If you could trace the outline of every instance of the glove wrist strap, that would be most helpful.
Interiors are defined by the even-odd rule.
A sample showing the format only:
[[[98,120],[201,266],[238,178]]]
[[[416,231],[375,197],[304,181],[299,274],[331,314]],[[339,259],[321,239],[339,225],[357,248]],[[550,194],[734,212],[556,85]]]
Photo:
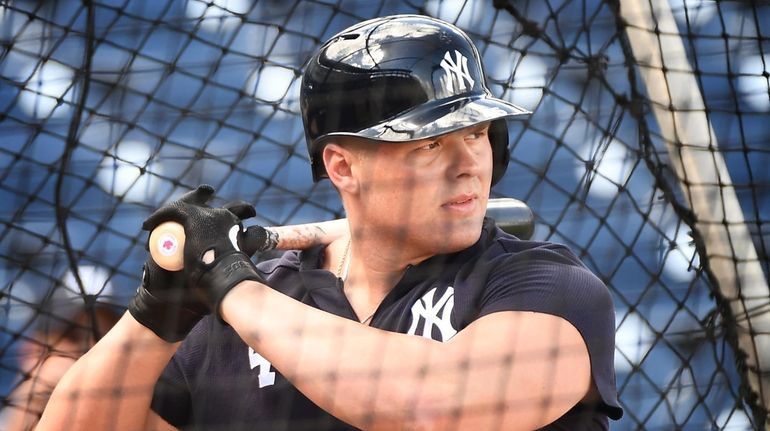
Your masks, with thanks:
[[[137,290],[136,294],[129,304],[128,309],[131,315],[141,324],[149,329],[162,339],[170,343],[182,341],[203,316],[199,311],[194,311],[157,298],[142,285]]]
[[[265,284],[265,280],[258,273],[254,264],[251,260],[244,252],[234,251],[221,257],[211,264],[207,270],[202,274],[197,285],[200,288],[205,292],[212,307],[212,310],[219,320],[225,323],[221,318],[220,309],[221,303],[226,294],[233,288],[241,282],[247,280],[252,280]]]

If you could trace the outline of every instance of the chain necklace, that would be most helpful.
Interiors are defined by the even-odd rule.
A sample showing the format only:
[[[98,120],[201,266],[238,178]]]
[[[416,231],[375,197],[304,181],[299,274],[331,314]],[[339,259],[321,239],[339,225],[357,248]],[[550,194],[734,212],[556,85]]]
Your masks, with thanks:
[[[347,243],[343,254],[339,262],[338,267],[336,273],[337,278],[340,278],[343,282],[346,281],[348,274],[350,263],[349,255],[352,239],[349,239]],[[342,273],[344,268],[344,274]]]
[[[344,283],[346,280],[349,272],[350,264],[350,250],[351,246],[352,238],[347,241],[347,243],[343,254],[339,262],[336,273],[337,278],[341,279]],[[359,322],[365,325],[369,325],[373,317],[376,312],[376,307],[374,311],[369,316]]]
[[[365,325],[369,325],[371,322],[371,320],[376,312],[376,308],[374,312],[368,317],[362,321],[360,322]]]

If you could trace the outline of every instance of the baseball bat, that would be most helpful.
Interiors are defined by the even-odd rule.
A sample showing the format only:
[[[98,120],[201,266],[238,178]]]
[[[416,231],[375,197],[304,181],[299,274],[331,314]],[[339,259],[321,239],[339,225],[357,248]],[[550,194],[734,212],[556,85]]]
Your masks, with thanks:
[[[347,233],[348,229],[347,219],[334,220],[294,225],[264,227],[275,240],[275,249],[284,250],[304,249],[321,244],[328,244]],[[150,233],[149,248],[152,259],[161,267],[170,271],[177,271],[183,269],[183,253],[185,237],[183,226],[175,222],[166,222],[161,224]],[[521,239],[529,239],[534,229],[533,214],[529,207],[520,200],[509,198],[497,198],[488,200],[486,215],[496,221],[497,226],[506,232],[514,235]],[[244,251],[251,255],[262,247],[263,236],[256,234],[260,226],[247,227],[243,242]]]

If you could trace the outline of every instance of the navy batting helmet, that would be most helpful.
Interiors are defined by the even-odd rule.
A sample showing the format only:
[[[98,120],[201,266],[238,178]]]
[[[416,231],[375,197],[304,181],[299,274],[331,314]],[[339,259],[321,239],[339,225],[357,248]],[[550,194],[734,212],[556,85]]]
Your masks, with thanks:
[[[308,61],[302,82],[300,99],[304,126],[314,181],[327,177],[321,154],[326,142],[333,136],[354,136],[382,142],[402,142],[433,137],[490,120],[489,136],[493,151],[492,185],[499,181],[509,164],[508,133],[505,118],[530,113],[525,109],[494,97],[487,87],[478,51],[465,33],[455,26],[430,17],[415,15],[396,15],[364,21],[339,33],[326,42]]]

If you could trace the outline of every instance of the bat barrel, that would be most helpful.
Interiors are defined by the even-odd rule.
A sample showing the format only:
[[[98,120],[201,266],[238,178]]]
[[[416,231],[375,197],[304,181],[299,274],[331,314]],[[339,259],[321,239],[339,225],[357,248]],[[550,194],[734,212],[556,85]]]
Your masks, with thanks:
[[[534,229],[534,216],[530,208],[523,202],[519,200],[511,198],[497,198],[488,200],[488,203],[486,215],[496,221],[497,226],[507,233],[514,235],[520,239],[528,239],[532,236]]]

